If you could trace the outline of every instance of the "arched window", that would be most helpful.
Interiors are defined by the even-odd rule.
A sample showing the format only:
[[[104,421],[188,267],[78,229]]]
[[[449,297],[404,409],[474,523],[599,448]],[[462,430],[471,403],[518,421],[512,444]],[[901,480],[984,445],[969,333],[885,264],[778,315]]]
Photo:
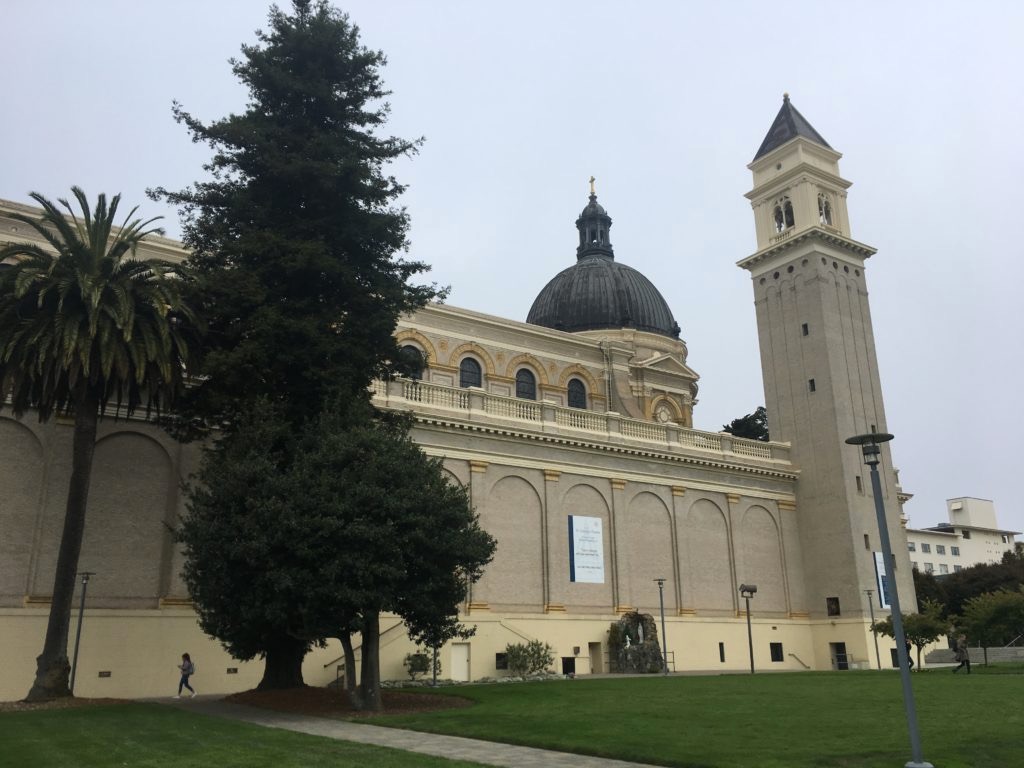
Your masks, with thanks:
[[[831,226],[833,222],[832,215],[832,209],[831,204],[827,196],[823,194],[818,194],[819,221],[821,224]]]
[[[402,359],[402,363],[409,377],[414,380],[418,381],[422,379],[425,363],[424,356],[421,350],[415,346],[408,344],[400,347],[400,352]]]
[[[460,387],[466,388],[471,387],[482,387],[482,370],[479,362],[472,358],[468,357],[462,360],[460,364]]]
[[[516,372],[516,397],[521,399],[536,400],[536,379],[534,375],[530,370],[523,368]]]
[[[789,228],[794,226],[795,221],[794,218],[793,206],[788,196],[784,196],[776,201],[773,211],[773,222],[776,233],[780,233]]]
[[[587,409],[587,398],[585,385],[580,379],[574,378],[568,382],[567,390],[568,400],[568,406],[571,408]]]

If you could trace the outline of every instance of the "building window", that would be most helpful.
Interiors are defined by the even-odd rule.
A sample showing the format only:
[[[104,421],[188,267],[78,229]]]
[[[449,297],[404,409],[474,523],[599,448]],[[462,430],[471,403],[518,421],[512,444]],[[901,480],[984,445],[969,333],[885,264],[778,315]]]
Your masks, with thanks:
[[[954,565],[954,572],[959,572],[963,570],[963,566],[959,565]]]
[[[792,204],[788,197],[784,197],[776,202],[773,212],[773,220],[776,233],[780,233],[787,229],[793,227],[795,222]]]
[[[720,662],[725,663],[725,647],[723,642],[719,642],[718,645],[719,650]]]
[[[507,653],[495,653],[495,670],[507,670],[508,666]]]
[[[961,533],[963,539],[967,540],[971,538],[971,533],[969,530],[963,529],[962,528]]]
[[[815,392],[816,390],[816,384],[814,379],[813,378],[808,380],[808,388],[810,392]]]
[[[1001,540],[1003,544],[1009,543],[1008,542],[1008,535],[1004,534],[1001,535]]]
[[[949,573],[948,566],[945,564],[939,564],[939,573],[942,574],[947,574]]]
[[[587,398],[585,385],[580,379],[574,378],[568,382],[567,390],[568,404],[569,408],[587,409]]]
[[[536,400],[536,379],[533,373],[529,370],[524,368],[516,372],[516,397],[521,399]]]
[[[424,356],[421,350],[412,345],[405,345],[400,348],[400,353],[410,378],[417,381],[422,379],[424,364]]]
[[[823,194],[818,194],[819,223],[830,226],[832,225],[832,209],[831,204],[827,196]]]
[[[871,549],[870,540],[869,534],[865,533],[866,534],[863,534],[865,549],[869,550]]]
[[[838,597],[827,597],[826,600],[827,616],[837,616],[841,615],[840,610],[840,602]]]
[[[951,546],[950,548],[950,552],[952,556],[960,556],[960,548],[957,546]]]
[[[770,645],[771,662],[784,662],[783,643],[773,642]]]
[[[925,573],[926,573],[930,574],[934,572],[934,567],[933,563],[925,562],[924,567],[925,565]]]
[[[919,570],[919,567],[917,561],[912,561],[912,569],[917,570]]]
[[[809,327],[807,323],[803,323],[801,327],[802,335],[804,336],[808,336],[809,334]]]
[[[863,493],[863,484],[861,476],[857,475],[855,477],[856,489],[859,493]]]
[[[482,387],[482,370],[479,362],[472,358],[467,357],[462,360],[460,364],[460,387],[464,388],[473,387]]]
[[[922,543],[921,546],[921,552],[924,553],[930,553],[931,551],[931,545],[928,543]]]
[[[907,544],[909,553],[910,552],[915,552],[916,550],[916,543],[914,542],[909,542],[908,540],[908,544]]]
[[[935,548],[936,554],[941,555],[946,555],[946,549],[945,545],[937,544]]]

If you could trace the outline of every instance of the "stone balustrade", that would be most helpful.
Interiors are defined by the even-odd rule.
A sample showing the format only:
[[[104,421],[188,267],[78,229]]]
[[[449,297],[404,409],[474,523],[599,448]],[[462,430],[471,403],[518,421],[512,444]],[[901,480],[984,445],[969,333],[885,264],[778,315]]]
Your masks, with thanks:
[[[711,433],[679,426],[629,418],[613,412],[602,413],[492,394],[478,388],[458,388],[405,379],[397,379],[390,382],[374,381],[372,392],[375,405],[385,408],[411,411],[423,415],[445,416],[469,422],[478,422],[602,443],[631,444],[649,449],[677,453],[699,452],[705,455],[714,454],[721,459],[790,463],[790,447],[788,443],[764,442],[734,437],[726,433]]]

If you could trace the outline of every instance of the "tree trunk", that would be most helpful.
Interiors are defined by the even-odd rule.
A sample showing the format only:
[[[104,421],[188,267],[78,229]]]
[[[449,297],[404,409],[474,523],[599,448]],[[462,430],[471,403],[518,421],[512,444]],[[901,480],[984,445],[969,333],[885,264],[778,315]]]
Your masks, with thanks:
[[[69,688],[70,663],[67,654],[70,614],[83,538],[98,420],[98,398],[95,392],[87,391],[76,399],[73,441],[72,468],[66,504],[64,523],[53,586],[51,606],[42,653],[37,658],[36,678],[25,701],[44,701],[73,695]]]
[[[266,650],[265,657],[265,668],[263,677],[256,690],[277,690],[305,687],[302,672],[302,662],[309,646],[304,642],[288,636],[279,640]]]
[[[357,681],[355,656],[350,633],[343,629],[339,638],[343,649],[345,668],[345,688],[354,709],[362,709],[361,702],[357,687]]]
[[[379,628],[379,613],[374,612],[364,615],[362,634],[362,651],[360,683],[359,687],[363,710],[377,712],[383,711],[382,699],[380,687],[379,646],[380,633]]]

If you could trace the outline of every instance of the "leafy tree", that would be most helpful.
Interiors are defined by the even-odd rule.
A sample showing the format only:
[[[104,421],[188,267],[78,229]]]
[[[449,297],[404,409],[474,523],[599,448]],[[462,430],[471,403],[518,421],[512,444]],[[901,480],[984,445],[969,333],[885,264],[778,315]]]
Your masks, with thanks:
[[[924,647],[934,642],[948,631],[948,623],[941,617],[941,607],[938,603],[926,599],[921,602],[922,612],[913,614],[902,614],[905,638],[917,649],[917,665],[920,669],[921,659],[921,652]],[[891,615],[876,621],[872,626],[872,631],[876,634],[883,635],[895,638],[895,632]]]
[[[969,599],[966,603],[964,612],[959,624],[968,637],[982,645],[984,654],[984,663],[988,664],[987,647],[1005,645],[1024,635],[1024,587],[1015,591],[1003,590],[988,593]]]
[[[930,595],[934,594],[943,606],[943,614],[948,617],[961,615],[970,599],[989,593],[1004,590],[1015,591],[1024,585],[1024,545],[1017,543],[1015,549],[1004,553],[1002,560],[998,563],[975,564],[958,572],[937,578],[919,575],[915,577],[915,585],[924,589],[924,593]]]
[[[736,419],[723,427],[723,431],[738,437],[763,441],[769,441],[769,435],[766,410],[764,406],[759,406],[754,413]]]
[[[12,244],[0,249],[0,261],[14,258],[14,264],[0,273],[0,403],[9,396],[17,417],[34,407],[43,422],[60,411],[74,413],[72,465],[46,637],[28,700],[42,700],[69,695],[67,645],[70,611],[87,510],[92,462],[99,418],[112,401],[128,415],[140,407],[159,409],[168,405],[183,387],[185,367],[190,361],[194,315],[179,295],[179,282],[167,278],[180,272],[177,266],[156,260],[135,260],[137,244],[160,229],[146,229],[154,220],[137,220],[134,207],[118,228],[115,224],[121,196],[99,196],[93,210],[81,188],[72,188],[81,210],[80,220],[67,200],[59,199],[59,207],[38,193],[30,195],[44,209],[40,220],[16,213],[11,217],[30,226],[49,245]]]
[[[396,257],[407,245],[408,216],[395,202],[405,188],[384,171],[392,160],[415,153],[420,142],[378,135],[390,113],[380,73],[386,57],[361,45],[358,28],[323,0],[294,0],[292,15],[272,7],[267,31],[257,32],[258,44],[242,46],[242,58],[232,61],[233,72],[250,91],[246,110],[206,124],[175,103],[174,114],[196,141],[208,144],[215,153],[206,168],[213,176],[181,191],[151,190],[151,196],[183,206],[185,243],[191,248],[197,302],[202,300],[210,331],[202,364],[203,378],[187,394],[172,425],[178,437],[201,437],[213,427],[229,430],[258,397],[277,402],[296,428],[316,417],[330,396],[366,399],[369,383],[406,367],[392,338],[398,317],[441,295],[435,287],[409,285],[409,279],[428,269],[425,264]]]
[[[362,634],[362,666],[358,689],[350,682],[357,706],[380,710],[379,617],[385,611],[403,617],[415,637],[457,627],[458,607],[494,552],[494,540],[480,529],[464,489],[448,483],[437,460],[427,458],[408,436],[404,420],[372,417],[370,406],[356,402],[330,410],[298,436],[277,409],[265,403],[243,417],[234,430],[205,455],[195,486],[189,489],[189,511],[178,532],[186,553],[185,579],[196,604],[203,630],[219,639],[236,659],[266,658],[260,689],[302,686],[301,661],[309,647],[339,635],[345,648],[347,677],[352,682],[354,663],[350,633]]]

